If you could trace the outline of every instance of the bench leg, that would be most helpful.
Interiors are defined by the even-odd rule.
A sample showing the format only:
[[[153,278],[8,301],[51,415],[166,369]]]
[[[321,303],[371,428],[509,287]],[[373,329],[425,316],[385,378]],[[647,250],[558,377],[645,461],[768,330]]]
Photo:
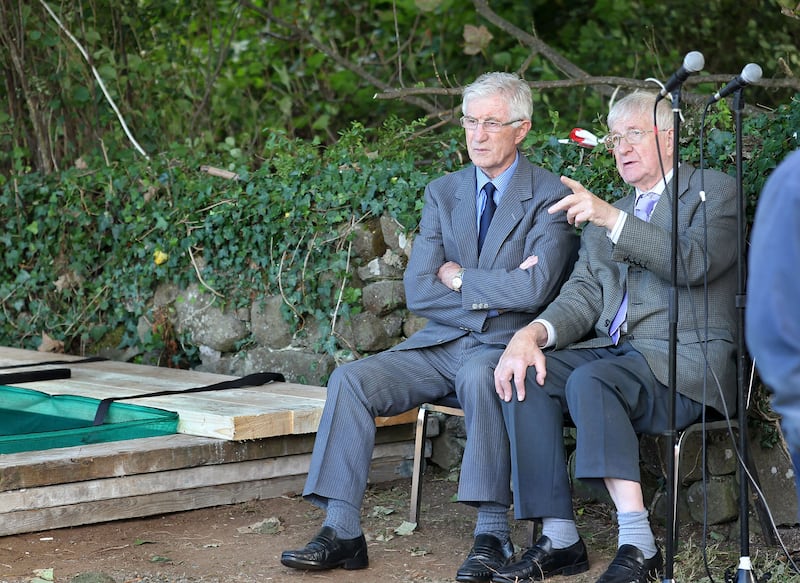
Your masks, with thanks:
[[[420,407],[417,418],[415,440],[412,480],[410,499],[410,509],[409,522],[416,524],[418,523],[421,501],[422,473],[425,460],[425,444],[427,425],[428,410],[424,407]]]

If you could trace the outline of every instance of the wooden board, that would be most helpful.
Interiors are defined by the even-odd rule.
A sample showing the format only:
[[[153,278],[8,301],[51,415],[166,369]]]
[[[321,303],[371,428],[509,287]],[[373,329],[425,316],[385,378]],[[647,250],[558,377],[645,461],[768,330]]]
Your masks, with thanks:
[[[295,493],[302,491],[310,460],[311,436],[276,437],[244,442],[227,441],[187,435],[171,435],[76,447],[0,455],[0,536],[180,511]],[[371,482],[407,477],[413,452],[412,429],[409,425],[379,428],[370,475]]]
[[[178,434],[171,435],[38,451],[0,455],[0,493],[15,490],[114,478],[149,473],[166,472],[178,469],[223,464],[235,471],[235,464],[311,453],[314,441],[314,435],[290,436],[238,442]],[[412,442],[415,429],[410,424],[379,428],[376,437],[376,446]]]
[[[0,514],[0,536],[49,530],[115,520],[135,518],[242,502],[257,499],[277,497],[288,491],[301,489],[305,477],[295,476],[255,482],[245,482],[229,485],[225,487],[213,486],[189,490],[180,490],[140,496],[126,496],[118,499],[87,502],[83,504],[34,509],[20,512]]]
[[[174,411],[179,414],[178,432],[186,434],[232,440],[244,440],[278,436],[316,433],[326,396],[326,388],[292,383],[270,383],[262,386],[178,395],[130,399],[127,402]],[[38,390],[51,394],[71,394],[100,399],[111,397],[125,397],[166,390],[183,390],[238,378],[225,375],[148,366],[114,361],[97,362],[67,365],[73,373],[70,379],[24,383],[16,386]],[[80,357],[48,354],[12,348],[0,347],[0,366],[60,360],[77,361]],[[378,426],[413,423],[416,416],[416,409],[398,416],[375,419]]]
[[[290,383],[271,383],[265,386],[181,395],[130,399],[132,403],[176,411],[180,416],[179,434],[63,448],[0,455],[0,536],[181,511],[301,492],[305,481],[316,432],[326,396],[326,388]],[[72,378],[15,385],[54,394],[72,394],[100,399],[165,390],[180,390],[217,383],[236,377],[107,361],[79,364],[47,366],[70,367]],[[412,469],[415,410],[397,416],[376,419],[377,433],[369,479],[374,482],[410,477]],[[80,358],[0,347],[0,366]]]
[[[154,472],[75,482],[0,492],[0,507],[7,513],[21,512],[33,508],[51,508],[131,497],[138,497],[166,492],[173,492],[248,482],[262,481],[290,476],[304,476],[308,472],[310,453],[238,462],[233,466],[226,464],[216,464]],[[374,452],[374,458],[397,458],[408,452],[409,443],[377,445]]]

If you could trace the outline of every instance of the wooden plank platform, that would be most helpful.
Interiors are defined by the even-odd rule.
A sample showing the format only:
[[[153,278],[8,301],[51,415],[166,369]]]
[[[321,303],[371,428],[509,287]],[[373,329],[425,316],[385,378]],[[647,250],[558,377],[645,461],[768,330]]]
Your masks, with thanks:
[[[179,433],[233,440],[242,440],[316,432],[325,401],[326,389],[322,387],[281,382],[246,388],[126,400],[131,403],[173,411],[179,414]],[[222,382],[236,377],[200,372],[149,366],[113,361],[101,361],[66,366],[73,372],[70,379],[33,382],[15,385],[54,394],[70,394],[101,399],[111,397],[127,397],[157,391],[186,389]],[[80,357],[56,355],[5,347],[0,347],[0,367],[18,364],[39,363],[58,359],[79,361]],[[417,412],[413,410],[399,416],[375,419],[378,426],[413,423]],[[33,367],[25,370],[38,370],[45,367]]]
[[[0,455],[0,536],[194,509],[301,492],[325,398],[325,388],[289,383],[272,383],[259,387],[172,396],[132,399],[128,402],[175,411],[179,414],[179,434],[81,446]],[[54,394],[74,394],[96,398],[135,395],[162,390],[184,389],[216,383],[236,377],[107,361],[68,365],[72,372],[72,378],[15,385]],[[375,419],[378,427],[370,477],[371,482],[410,477],[416,410],[395,417]],[[73,357],[0,347],[0,366],[59,360],[81,360]]]

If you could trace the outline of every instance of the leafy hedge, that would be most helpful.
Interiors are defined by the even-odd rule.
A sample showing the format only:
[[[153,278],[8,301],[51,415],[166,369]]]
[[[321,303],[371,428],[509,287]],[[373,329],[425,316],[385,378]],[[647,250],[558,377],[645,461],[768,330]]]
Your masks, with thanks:
[[[92,352],[97,342],[113,340],[120,347],[157,348],[165,339],[155,335],[143,347],[136,331],[139,317],[146,314],[157,284],[168,281],[183,286],[196,281],[229,305],[244,305],[265,294],[282,294],[287,303],[286,314],[298,328],[329,320],[344,281],[341,310],[358,310],[360,291],[349,285],[348,237],[353,224],[388,213],[411,232],[417,227],[425,184],[438,175],[462,166],[466,158],[461,129],[451,128],[432,136],[424,132],[423,124],[390,119],[380,128],[370,129],[354,123],[332,147],[290,138],[278,132],[268,133],[263,150],[248,158],[231,144],[222,144],[214,154],[196,151],[189,145],[176,146],[153,161],[127,160],[111,164],[101,159],[82,161],[75,167],[52,175],[24,174],[1,180],[0,205],[4,227],[0,239],[5,249],[0,278],[3,317],[0,321],[0,345],[37,348],[44,333],[63,342],[68,352]],[[590,150],[557,141],[558,114],[550,113],[550,128],[540,119],[522,149],[537,164],[578,179],[600,196],[613,199],[622,189],[611,156],[601,148]],[[746,119],[745,186],[751,209],[764,180],[780,159],[797,145],[796,129],[800,124],[800,109],[793,103],[771,114]],[[707,164],[733,172],[733,138],[730,114],[723,107],[715,111],[707,141]],[[682,158],[697,162],[696,129],[687,122]],[[238,179],[221,178],[200,169],[203,165],[222,168],[238,175]]]

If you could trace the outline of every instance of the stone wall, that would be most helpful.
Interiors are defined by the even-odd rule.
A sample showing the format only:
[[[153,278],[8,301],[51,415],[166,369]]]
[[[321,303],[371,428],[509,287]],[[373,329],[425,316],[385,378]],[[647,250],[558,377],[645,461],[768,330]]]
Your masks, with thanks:
[[[706,478],[703,482],[703,432],[690,432],[681,445],[678,469],[678,517],[681,522],[707,523],[715,534],[737,540],[739,535],[739,483],[738,432],[732,440],[728,430],[707,431],[705,460]],[[798,505],[794,490],[794,473],[790,457],[780,443],[771,447],[761,446],[761,435],[758,429],[749,428],[748,433],[750,447],[751,467],[755,469],[756,484],[750,487],[749,521],[751,533],[770,527],[766,511],[777,526],[792,526],[798,523]],[[666,458],[666,442],[663,436],[642,436],[640,443],[641,475],[645,500],[653,518],[663,520],[667,512],[667,499],[664,487],[668,466]],[[451,470],[459,466],[466,438],[463,418],[434,413],[428,416],[429,461],[444,469]],[[611,502],[607,494],[589,486],[574,478],[574,453],[569,445],[574,443],[574,429],[565,429],[569,457],[568,462],[573,480],[573,492],[576,499]],[[755,496],[760,496],[766,503],[758,504]]]
[[[354,234],[351,262],[355,266],[354,283],[362,288],[362,311],[351,318],[338,318],[335,331],[340,346],[350,348],[336,357],[313,349],[320,339],[312,334],[295,334],[283,315],[284,303],[280,295],[254,299],[248,309],[223,310],[210,292],[198,284],[182,290],[168,284],[161,285],[154,297],[152,313],[168,313],[175,330],[199,348],[202,360],[199,370],[237,376],[263,371],[281,372],[289,381],[323,386],[338,361],[386,350],[421,328],[425,321],[406,310],[402,277],[411,249],[411,243],[397,222],[385,216],[357,226]],[[683,448],[681,471],[680,513],[698,522],[703,520],[704,500],[710,503],[706,511],[710,525],[735,525],[738,518],[737,460],[729,436],[715,431],[709,440],[706,466],[708,479],[704,484],[701,480],[700,434],[695,434]],[[777,525],[794,524],[797,520],[797,504],[793,492],[793,473],[790,459],[782,447],[761,448],[757,439],[751,439],[753,460],[764,495]],[[447,470],[459,466],[466,436],[462,418],[432,415],[429,428],[431,461]],[[643,484],[654,515],[662,515],[664,463],[662,446],[649,437],[642,440]],[[595,495],[575,481],[576,495],[586,497]],[[152,328],[152,323],[145,318],[140,321],[140,335]]]
[[[171,284],[162,284],[154,295],[150,314],[167,314],[173,329],[199,350],[202,364],[196,368],[203,371],[238,376],[263,371],[281,372],[289,381],[323,386],[338,361],[382,351],[398,343],[424,325],[424,320],[409,313],[405,306],[405,294],[402,279],[411,246],[399,224],[388,216],[355,226],[351,260],[354,267],[353,284],[362,288],[362,311],[349,318],[338,316],[334,330],[339,345],[347,349],[334,356],[313,350],[320,340],[317,323],[307,321],[304,332],[295,334],[283,314],[286,307],[280,295],[255,298],[248,308],[235,310],[221,308],[216,296],[200,284],[193,284],[187,289],[180,289]],[[140,338],[153,328],[152,317],[142,317],[139,323]]]

